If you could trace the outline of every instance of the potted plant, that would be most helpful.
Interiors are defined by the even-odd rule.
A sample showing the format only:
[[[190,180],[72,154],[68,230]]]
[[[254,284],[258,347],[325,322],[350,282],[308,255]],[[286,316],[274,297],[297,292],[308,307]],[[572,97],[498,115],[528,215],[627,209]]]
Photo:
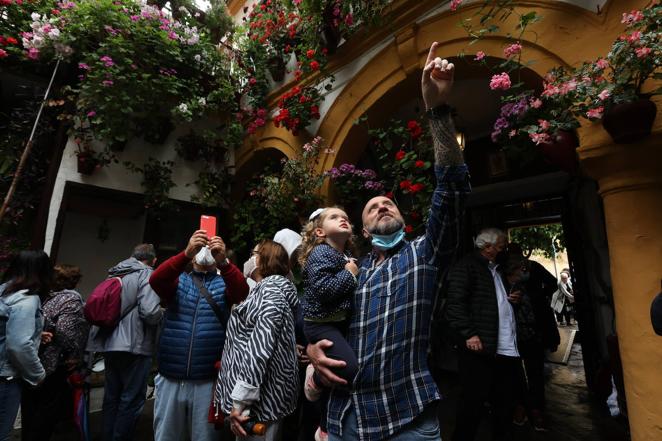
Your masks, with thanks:
[[[574,80],[577,85],[577,94],[573,109],[575,114],[591,120],[601,120],[604,127],[616,143],[623,144],[639,142],[650,134],[657,110],[655,104],[650,100],[651,96],[662,94],[662,87],[645,89],[647,80],[662,80],[662,46],[659,35],[662,30],[662,5],[656,1],[647,8],[624,13],[622,21],[626,26],[626,32],[616,40],[607,56],[590,63],[585,63],[574,72]]]
[[[97,157],[95,152],[88,148],[83,148],[85,149],[78,150],[76,154],[77,158],[77,169],[78,173],[85,175],[92,175],[95,170],[100,167],[101,162]]]
[[[345,163],[338,167],[334,167],[325,172],[325,176],[328,177],[332,184],[339,203],[346,207],[354,204],[357,202],[364,202],[372,197],[383,193],[384,188],[384,184],[377,179],[377,173],[371,169],[361,169],[352,164]]]
[[[132,171],[144,175],[140,185],[143,187],[145,200],[145,208],[158,216],[166,212],[171,210],[175,207],[172,201],[169,197],[169,192],[176,185],[172,179],[172,168],[174,165],[174,161],[159,161],[151,157],[142,166],[138,166],[132,163],[126,162],[124,163],[127,168]]]
[[[75,2],[38,2],[43,8],[30,14],[33,2],[25,2],[28,19],[15,22],[24,27],[21,33],[21,50],[25,58],[36,64],[48,64],[58,57],[77,70],[64,93],[72,101],[73,119],[85,121],[95,139],[105,141],[114,150],[122,150],[121,142],[134,136],[145,135],[152,143],[161,143],[168,134],[170,125],[166,120],[172,114],[188,120],[225,110],[228,102],[232,102],[234,88],[227,85],[234,83],[227,54],[218,50],[205,26],[204,17],[188,13],[186,7],[178,8],[177,18],[153,5],[131,0],[119,2],[111,0],[82,0]]]
[[[491,137],[492,141],[512,153],[525,156],[535,145],[540,150],[548,161],[571,173],[577,170],[578,164],[575,150],[578,145],[578,140],[574,131],[579,127],[579,122],[569,110],[571,96],[567,90],[574,88],[572,80],[562,83],[560,87],[550,86],[552,81],[559,82],[562,77],[563,69],[558,69],[548,73],[543,92],[539,95],[530,90],[508,95],[502,97],[500,113],[493,126]]]
[[[304,128],[310,124],[312,120],[320,118],[319,105],[323,98],[317,88],[313,86],[302,87],[298,86],[294,86],[280,98],[278,105],[279,109],[277,114],[274,118],[274,124],[278,127],[282,126],[296,135]]]

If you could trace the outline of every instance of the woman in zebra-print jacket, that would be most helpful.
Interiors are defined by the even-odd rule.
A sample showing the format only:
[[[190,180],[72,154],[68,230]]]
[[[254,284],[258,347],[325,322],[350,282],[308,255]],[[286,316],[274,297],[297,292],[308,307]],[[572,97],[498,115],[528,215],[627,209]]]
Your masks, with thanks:
[[[280,244],[272,241],[263,241],[258,248],[256,275],[258,283],[251,291],[245,301],[235,307],[229,321],[215,396],[215,400],[224,414],[229,415],[233,432],[238,435],[246,436],[240,422],[250,419],[254,421],[268,423],[266,436],[258,439],[269,441],[278,439],[282,419],[295,410],[298,393],[298,364],[295,337],[295,313],[298,303],[296,288],[286,276],[290,271],[288,254]],[[246,409],[250,412],[249,418],[241,415]]]

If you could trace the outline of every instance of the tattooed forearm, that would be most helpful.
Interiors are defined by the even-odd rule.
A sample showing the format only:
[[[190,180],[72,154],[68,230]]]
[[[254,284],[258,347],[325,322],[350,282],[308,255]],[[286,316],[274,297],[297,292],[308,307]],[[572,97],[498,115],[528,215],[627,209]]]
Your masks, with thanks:
[[[435,164],[443,166],[451,166],[464,164],[464,160],[462,152],[456,138],[456,134],[454,124],[450,113],[443,115],[438,119],[430,118],[429,120],[434,147],[435,159]]]

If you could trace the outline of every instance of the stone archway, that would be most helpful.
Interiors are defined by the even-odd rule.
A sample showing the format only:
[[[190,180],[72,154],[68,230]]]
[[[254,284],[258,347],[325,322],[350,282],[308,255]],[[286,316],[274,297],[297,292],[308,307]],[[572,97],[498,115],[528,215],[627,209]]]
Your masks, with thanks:
[[[325,139],[335,153],[319,163],[320,170],[325,170],[337,165],[345,158],[352,157],[342,149],[355,148],[356,144],[348,138],[355,121],[376,103],[379,98],[423,67],[429,47],[433,41],[439,41],[444,56],[454,56],[467,49],[470,41],[464,30],[457,26],[459,16],[446,11],[398,31],[393,42],[387,46],[350,80],[325,115],[317,134]],[[523,38],[522,42],[526,49],[522,62],[536,61],[530,68],[542,77],[552,67],[562,65],[567,66],[602,55],[602,48],[608,48],[615,35],[614,31],[608,32],[622,18],[616,13],[610,14],[612,2],[608,3],[601,17],[580,7],[554,1],[538,1],[526,10],[535,9],[545,17],[538,30],[537,39]],[[501,54],[507,38],[502,35],[494,35],[471,47],[473,51],[481,50],[489,54]],[[463,9],[465,15],[470,16],[480,6],[476,4]],[[506,22],[502,29],[513,29],[516,24],[512,22]],[[641,2],[629,1],[634,9]],[[546,48],[559,48],[555,53]],[[586,45],[585,41],[591,41],[592,45]]]

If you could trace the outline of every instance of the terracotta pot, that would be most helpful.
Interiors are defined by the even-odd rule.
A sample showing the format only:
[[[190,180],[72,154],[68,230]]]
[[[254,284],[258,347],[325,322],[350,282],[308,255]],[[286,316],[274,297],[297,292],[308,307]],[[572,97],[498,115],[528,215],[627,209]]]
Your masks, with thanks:
[[[657,110],[655,103],[645,97],[633,102],[614,105],[605,112],[602,121],[603,126],[617,144],[627,144],[639,142],[650,135],[652,126],[654,122]]]
[[[278,56],[271,57],[268,61],[268,68],[273,80],[276,82],[282,82],[285,76],[286,66],[282,55],[276,55]]]
[[[97,162],[95,158],[88,154],[77,154],[77,171],[81,174],[90,176],[95,170],[97,166]]]
[[[551,163],[557,166],[562,170],[572,174],[576,172],[578,168],[578,161],[576,149],[579,144],[577,136],[574,132],[562,131],[558,131],[554,136],[552,141],[548,143],[540,143],[538,146],[547,160]]]

